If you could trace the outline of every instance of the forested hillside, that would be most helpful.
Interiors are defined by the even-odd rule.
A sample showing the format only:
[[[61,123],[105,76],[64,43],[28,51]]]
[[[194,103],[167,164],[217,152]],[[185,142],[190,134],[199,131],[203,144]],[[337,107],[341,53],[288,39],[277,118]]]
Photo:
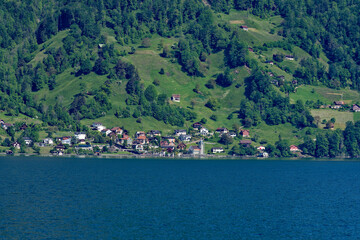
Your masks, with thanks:
[[[111,124],[118,122],[130,129],[140,128],[171,129],[178,127],[189,127],[193,122],[201,120],[211,128],[241,126],[252,129],[260,135],[272,135],[270,141],[276,141],[280,133],[297,138],[305,136],[305,128],[311,128],[316,132],[334,115],[314,115],[314,110],[335,100],[342,100],[350,90],[360,91],[360,1],[351,1],[241,0],[165,0],[46,0],[26,1],[9,0],[0,2],[0,108],[4,115],[13,117],[24,116],[40,120],[44,126],[56,126],[61,129],[82,130],[95,119]],[[359,102],[358,93],[351,92],[344,109],[349,110],[350,106]],[[171,94],[181,94],[181,103],[171,101]],[[344,122],[335,126],[343,129],[347,126]],[[316,95],[315,88],[327,93]],[[329,98],[330,94],[338,94],[339,98]],[[350,121],[358,120],[355,114],[350,117]],[[305,97],[304,89],[310,89]]]

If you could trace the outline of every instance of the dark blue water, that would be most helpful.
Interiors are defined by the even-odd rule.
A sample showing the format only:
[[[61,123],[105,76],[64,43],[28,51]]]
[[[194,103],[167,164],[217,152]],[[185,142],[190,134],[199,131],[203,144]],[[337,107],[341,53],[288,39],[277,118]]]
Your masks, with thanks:
[[[273,161],[187,161],[141,160],[82,159],[50,158],[0,158],[0,239],[360,239],[360,162]]]

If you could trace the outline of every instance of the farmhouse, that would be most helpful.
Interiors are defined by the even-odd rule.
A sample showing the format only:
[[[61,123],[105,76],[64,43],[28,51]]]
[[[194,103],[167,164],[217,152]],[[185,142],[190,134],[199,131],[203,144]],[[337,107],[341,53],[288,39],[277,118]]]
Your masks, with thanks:
[[[287,60],[294,60],[294,56],[290,55],[286,55],[285,58]]]
[[[243,130],[243,128],[240,132],[240,134],[242,137],[249,138],[250,136],[249,130]]]
[[[247,147],[251,145],[252,141],[250,140],[240,140],[240,145]]]
[[[241,28],[242,29],[245,31],[248,31],[248,26],[244,25],[242,25]]]
[[[171,98],[172,101],[175,102],[180,102],[180,94],[173,94]]]
[[[360,106],[356,104],[355,103],[352,107],[352,111],[356,112],[360,112]]]

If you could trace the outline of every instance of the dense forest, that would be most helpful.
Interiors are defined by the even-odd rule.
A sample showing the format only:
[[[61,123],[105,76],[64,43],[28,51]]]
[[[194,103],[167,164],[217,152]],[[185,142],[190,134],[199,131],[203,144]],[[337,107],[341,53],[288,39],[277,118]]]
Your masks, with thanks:
[[[300,129],[306,127],[317,127],[307,105],[300,101],[293,103],[271,85],[271,81],[254,59],[249,58],[248,43],[240,37],[239,29],[216,21],[216,13],[228,13],[232,9],[246,12],[264,19],[278,15],[284,19],[280,30],[274,34],[284,37],[282,41],[263,44],[254,48],[261,49],[276,47],[290,49],[296,45],[312,56],[300,62],[300,67],[290,73],[299,84],[316,85],[321,84],[334,89],[348,87],[360,91],[360,1],[356,0],[319,1],[273,0],[209,0],[210,8],[198,0],[126,0],[122,1],[110,0],[61,0],[57,1],[49,0],[23,1],[10,0],[0,2],[0,98],[0,109],[9,115],[16,116],[20,113],[30,117],[38,117],[48,125],[81,130],[80,119],[95,119],[102,116],[114,108],[109,98],[111,92],[110,83],[121,80],[126,86],[126,108],[116,108],[114,112],[117,118],[136,118],[149,116],[164,123],[176,126],[183,126],[185,122],[195,120],[199,116],[189,108],[182,108],[169,104],[167,94],[158,94],[155,88],[156,83],[145,88],[135,66],[120,57],[124,55],[135,53],[136,49],[132,47],[129,52],[118,52],[100,31],[106,28],[113,30],[118,44],[125,46],[137,43],[147,48],[149,39],[155,34],[165,38],[175,37],[179,39],[178,44],[172,47],[163,47],[161,57],[174,59],[189,76],[204,77],[207,66],[206,60],[210,54],[224,51],[224,72],[216,76],[216,81],[206,85],[210,90],[215,83],[225,89],[233,84],[231,70],[244,65],[252,69],[251,76],[245,79],[245,99],[241,101],[238,115],[242,124],[246,127],[256,126],[262,121],[269,125],[289,123]],[[54,104],[48,104],[37,97],[35,93],[43,89],[53,90],[57,88],[56,76],[67,70],[72,68],[76,76],[86,75],[93,72],[108,79],[102,86],[90,92],[81,92],[75,95],[71,105],[64,105],[61,98]],[[69,31],[60,47],[47,49],[46,42],[61,31]],[[319,156],[333,156],[328,146],[328,154],[323,154],[306,139],[303,147],[309,154]],[[40,48],[46,49],[46,58],[34,64],[35,53]],[[344,142],[351,138],[358,138],[348,133],[351,128],[358,129],[357,125],[348,125],[344,133]],[[215,99],[210,99],[205,106],[215,111],[218,107]],[[318,60],[321,53],[325,54],[328,59],[328,69]],[[358,146],[353,151],[348,143],[346,148],[351,157],[359,154]],[[283,92],[287,93],[293,89],[292,84],[284,84]],[[336,136],[324,136],[325,141],[333,141]]]

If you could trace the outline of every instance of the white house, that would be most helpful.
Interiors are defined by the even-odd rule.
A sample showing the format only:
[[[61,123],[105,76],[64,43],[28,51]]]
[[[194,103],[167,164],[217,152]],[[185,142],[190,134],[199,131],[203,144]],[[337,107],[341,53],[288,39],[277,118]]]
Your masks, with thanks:
[[[106,135],[107,137],[112,131],[109,129],[104,129],[100,132]]]
[[[187,142],[191,140],[192,136],[191,138],[191,135],[180,135],[179,140]]]
[[[24,139],[26,145],[29,145],[33,142],[31,138],[27,137],[22,138]]]
[[[220,153],[224,152],[224,149],[221,147],[217,147],[219,148],[213,148],[211,149],[212,153]]]
[[[43,144],[46,145],[50,145],[50,146],[54,144],[53,139],[49,138],[45,138],[44,140],[43,138]]]
[[[201,135],[205,136],[209,134],[209,130],[203,127],[202,127],[199,132],[200,132]]]
[[[262,151],[266,150],[265,149],[265,147],[264,146],[261,146],[257,147],[257,150]]]
[[[86,133],[82,132],[75,132],[75,134],[74,134],[76,139],[79,140],[85,140],[86,138]]]
[[[175,130],[174,134],[179,137],[179,136],[184,135],[188,134],[187,133],[185,129],[181,129],[179,130]]]
[[[92,124],[92,128],[100,132],[105,129],[107,128],[101,124],[103,123],[98,122],[95,122]]]

